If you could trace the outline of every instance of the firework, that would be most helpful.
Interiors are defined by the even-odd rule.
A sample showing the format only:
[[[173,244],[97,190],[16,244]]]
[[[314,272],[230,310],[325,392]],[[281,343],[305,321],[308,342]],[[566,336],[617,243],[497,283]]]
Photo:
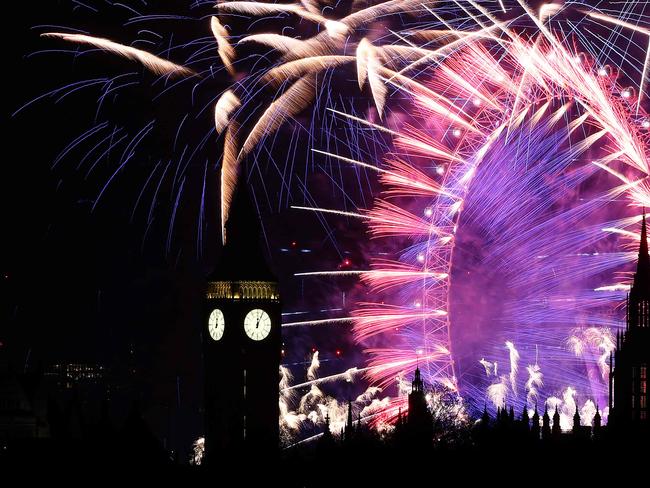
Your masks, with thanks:
[[[305,203],[290,207],[342,219],[353,218],[366,223],[371,243],[389,242],[400,249],[392,255],[370,255],[370,269],[350,271],[314,271],[301,277],[357,276],[373,298],[358,302],[347,316],[284,323],[307,331],[312,325],[351,324],[354,340],[365,348],[369,363],[318,378],[318,365],[312,362],[306,380],[292,385],[288,369],[282,377],[280,404],[287,432],[299,430],[304,423],[323,423],[325,404],[337,426],[344,408],[319,389],[325,384],[365,377],[383,389],[396,388],[396,398],[369,401],[387,412],[376,423],[387,424],[405,402],[400,383],[418,363],[428,382],[441,384],[481,406],[487,399],[500,408],[506,402],[531,403],[550,396],[549,407],[561,406],[563,428],[573,414],[580,394],[586,419],[603,394],[612,332],[619,322],[616,314],[627,287],[627,275],[619,273],[633,260],[640,205],[650,206],[647,145],[650,120],[645,111],[648,71],[648,29],[635,23],[643,19],[628,12],[623,20],[596,10],[580,11],[581,20],[562,21],[568,6],[544,5],[537,14],[522,2],[498,2],[491,11],[473,1],[446,7],[433,2],[391,0],[367,7],[364,2],[350,2],[350,10],[334,19],[326,0],[299,3],[221,2],[205,27],[223,68],[216,71],[229,85],[213,97],[214,129],[224,143],[221,158],[221,219],[224,224],[244,159],[258,165],[258,150],[269,158],[274,135],[306,111],[330,116],[323,125],[343,124],[345,134],[306,123],[293,126],[309,133],[308,157],[326,158],[333,183],[341,167],[352,167],[375,176],[381,191],[370,207],[338,210],[331,202],[313,202],[299,179]],[[88,35],[52,33],[53,37],[98,48],[140,62],[159,75],[182,78],[199,89],[215,74],[191,58],[178,65],[156,54]],[[282,31],[237,35],[227,21],[229,13],[257,18],[282,15],[287,25],[308,24],[295,38]],[[356,104],[336,103],[330,75],[338,71],[353,75]],[[619,72],[631,62],[614,43],[622,36],[632,36],[644,49],[630,81]],[[292,186],[294,160],[283,151],[284,162],[275,165],[283,180],[280,194]],[[249,67],[241,49],[260,49],[256,56],[272,60]],[[481,302],[500,303],[498,314],[473,306]],[[590,42],[576,25],[599,32]],[[474,241],[477,255],[469,259],[467,241]],[[527,380],[518,376],[519,362],[526,364]],[[395,30],[385,26],[393,17],[400,19]],[[458,300],[469,289],[472,303]],[[340,141],[348,141],[343,154],[337,154]],[[466,274],[479,283],[470,286]],[[96,135],[89,131],[79,142]]]
[[[358,342],[392,346],[367,348],[372,367],[366,374],[383,387],[408,373],[409,360],[422,353],[425,375],[430,381],[448,384],[478,404],[487,399],[501,408],[505,402],[528,403],[563,390],[561,418],[565,429],[575,410],[579,390],[584,410],[605,395],[606,359],[612,351],[611,330],[621,320],[615,318],[626,285],[613,273],[632,262],[639,235],[629,229],[641,216],[619,217],[648,202],[647,184],[648,164],[643,85],[647,66],[641,67],[640,90],[621,87],[611,67],[604,70],[588,44],[579,52],[580,41],[546,25],[561,14],[562,7],[543,10],[538,18],[522,4],[518,15],[504,20],[470,1],[477,29],[438,49],[406,42],[381,48],[363,40],[356,49],[358,85],[368,82],[371,64],[382,58],[377,52],[410,53],[401,59],[406,65],[397,70],[387,62],[373,68],[383,82],[395,90],[394,98],[408,99],[414,108],[404,124],[387,126],[342,113],[336,115],[392,136],[393,149],[382,164],[323,153],[332,159],[378,172],[383,191],[369,209],[353,211],[316,207],[302,209],[364,220],[371,238],[409,243],[394,259],[371,258],[372,269],[359,274],[379,300],[356,304],[353,333]],[[479,312],[462,314],[453,301],[455,269],[463,269],[463,231],[480,233],[474,239],[490,242],[479,254],[482,268],[500,281],[481,282],[485,300],[501,303],[499,311],[471,341],[479,344],[467,349],[464,330]],[[385,91],[370,87],[375,106],[384,120],[392,111]],[[604,20],[646,36],[645,30],[589,12],[588,18]],[[469,366],[469,361],[495,380],[486,385]],[[529,360],[527,381],[518,377],[519,360]],[[497,375],[496,362],[510,363],[509,375]],[[396,280],[395,269],[404,269],[412,279]],[[614,242],[607,236],[614,232],[625,239]],[[589,326],[572,333],[576,321]],[[462,381],[457,377],[458,366],[465,366]],[[525,399],[517,394],[520,383],[526,390]],[[495,347],[506,342],[506,356]],[[582,362],[571,359],[571,349]],[[531,26],[521,29],[522,18]],[[476,309],[476,301],[463,306]],[[600,374],[591,375],[592,364]]]
[[[203,459],[205,451],[205,441],[204,437],[199,437],[201,438],[196,439],[193,445],[193,452],[190,460],[190,464],[198,466],[202,464]]]
[[[241,110],[241,117],[237,111],[242,103],[250,109],[260,102],[261,96],[240,97],[236,90],[229,89],[222,94],[215,106],[215,127],[218,133],[226,131],[222,161],[221,194],[222,228],[225,222],[242,160],[264,140],[274,133],[289,119],[299,114],[310,106],[321,89],[317,77],[319,73],[356,62],[360,89],[368,81],[380,116],[388,90],[384,81],[386,63],[391,65],[390,58],[380,47],[374,47],[362,34],[365,28],[380,18],[398,14],[415,15],[426,10],[420,2],[389,0],[369,7],[361,2],[352,2],[348,14],[339,19],[328,19],[321,14],[321,10],[328,2],[278,4],[234,1],[215,4],[220,15],[246,15],[252,18],[279,15],[292,15],[325,28],[307,39],[296,39],[283,34],[271,33],[255,34],[242,37],[235,45],[228,29],[217,16],[209,16],[209,27],[217,46],[217,53],[226,73],[233,81],[243,76],[245,80],[235,83],[243,94],[255,93],[273,99],[251,128],[247,126],[241,138],[237,134],[243,130],[241,122],[250,116],[250,110]],[[154,73],[184,77],[202,75],[192,69],[169,61],[148,52],[111,40],[85,35],[53,32],[42,35],[80,44],[88,44],[105,51],[138,61]],[[269,47],[282,53],[278,61],[265,70],[248,73],[238,71],[238,64],[246,59],[238,59],[237,46],[253,44]],[[275,92],[270,95],[259,87],[272,86]],[[350,51],[356,51],[355,55],[346,55]]]

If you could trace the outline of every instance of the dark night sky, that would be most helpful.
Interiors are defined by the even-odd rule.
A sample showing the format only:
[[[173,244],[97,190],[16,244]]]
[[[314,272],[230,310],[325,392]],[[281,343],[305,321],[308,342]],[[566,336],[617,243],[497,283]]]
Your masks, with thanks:
[[[46,359],[59,353],[85,360],[112,354],[126,336],[148,337],[151,350],[167,348],[152,331],[188,319],[187,313],[176,299],[184,281],[191,282],[201,271],[195,260],[188,259],[171,271],[181,258],[166,256],[164,242],[160,245],[156,221],[150,230],[150,240],[143,241],[145,229],[137,214],[130,223],[134,192],[143,181],[138,177],[151,169],[155,157],[164,153],[170,125],[161,124],[156,135],[146,145],[148,156],[135,161],[127,178],[116,178],[117,186],[107,189],[102,204],[91,210],[103,183],[113,173],[114,154],[100,162],[90,176],[86,176],[89,166],[74,168],[83,153],[72,153],[52,170],[56,156],[80,134],[95,124],[98,91],[89,88],[54,103],[54,97],[36,103],[12,118],[6,131],[8,146],[4,198],[6,250],[3,255],[9,292],[13,297],[9,313],[13,326],[6,332],[7,342],[26,339],[34,357]],[[22,7],[10,17],[15,34],[11,42],[12,85],[8,92],[9,111],[13,112],[25,102],[54,88],[82,79],[94,78],[124,70],[124,66],[113,65],[104,58],[93,55],[72,60],[71,56],[56,53],[28,55],[42,49],[53,48],[30,26],[42,24],[88,25],[84,16],[79,20],[70,10],[68,2],[49,2],[47,8]],[[160,119],[163,108],[147,102],[151,97],[147,82],[134,89],[122,92],[109,104],[103,118],[114,118],[128,130],[136,130],[153,118]],[[120,24],[118,20],[102,17],[103,34],[111,35],[106,29]],[[168,204],[164,197],[160,205]]]
[[[104,194],[105,200],[90,212],[102,185],[115,169],[116,155],[101,160],[90,176],[86,176],[89,166],[74,168],[84,153],[73,153],[52,170],[54,159],[73,140],[94,124],[99,91],[91,87],[61,100],[51,98],[37,103],[9,119],[5,133],[6,155],[3,181],[2,324],[0,335],[4,352],[16,369],[33,368],[61,360],[104,364],[123,375],[126,367],[134,363],[138,372],[129,396],[138,397],[155,428],[165,423],[163,411],[170,405],[177,405],[181,424],[190,436],[197,436],[198,406],[201,392],[200,343],[195,316],[200,304],[199,286],[203,269],[195,254],[188,259],[177,253],[182,243],[167,256],[161,219],[155,219],[143,244],[147,215],[137,214],[131,223],[131,211],[144,175],[153,167],[154,158],[164,157],[173,127],[160,112],[170,107],[150,103],[153,92],[148,82],[123,91],[106,105],[101,119],[112,119],[133,134],[154,117],[161,122],[143,149],[151,156],[136,159],[129,172]],[[82,26],[107,36],[130,35],[119,31],[124,18],[95,15],[71,8],[72,2],[11,3],[8,26],[13,34],[5,42],[10,54],[5,114],[11,113],[30,100],[50,90],[83,79],[97,78],[131,71],[150,82],[139,67],[131,63],[112,63],[99,53],[79,58],[60,53],[30,54],[45,49],[61,49],[38,37],[42,24]],[[159,207],[169,206],[168,190],[162,188]],[[179,240],[187,238],[181,232],[176,235]]]

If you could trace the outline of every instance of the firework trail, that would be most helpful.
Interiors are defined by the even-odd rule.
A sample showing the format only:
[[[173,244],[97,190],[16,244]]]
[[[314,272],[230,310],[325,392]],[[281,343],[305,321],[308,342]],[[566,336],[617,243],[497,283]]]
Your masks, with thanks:
[[[318,370],[319,366],[320,368],[320,363],[318,359],[319,351],[315,351],[312,357],[312,361],[308,369],[307,374],[307,379],[311,381],[312,380],[316,379]]]
[[[42,37],[57,38],[73,43],[90,45],[125,58],[137,61],[144,65],[147,69],[158,75],[181,76],[191,76],[197,74],[190,69],[160,58],[145,51],[127,46],[122,45],[106,39],[93,37],[79,34],[53,33],[44,33]]]
[[[543,375],[540,366],[537,364],[527,366],[528,378],[525,385],[527,392],[527,398],[526,400],[528,405],[536,404],[539,397],[539,390],[543,385]]]
[[[511,341],[506,341],[505,345],[509,352],[510,368],[510,373],[509,375],[511,391],[516,395],[516,390],[518,367],[519,357],[520,359],[519,353]]]
[[[485,368],[485,372],[488,377],[492,375],[492,374],[496,375],[497,373],[497,364],[486,360],[483,358],[478,362]]]

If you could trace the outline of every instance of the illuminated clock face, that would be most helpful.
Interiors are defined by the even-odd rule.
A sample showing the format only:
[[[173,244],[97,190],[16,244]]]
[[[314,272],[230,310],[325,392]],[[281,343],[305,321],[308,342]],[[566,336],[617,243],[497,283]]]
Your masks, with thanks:
[[[218,309],[214,309],[211,313],[209,317],[208,324],[208,330],[211,338],[216,341],[220,340],[223,336],[225,327],[225,321],[224,316],[222,311]]]
[[[266,311],[259,309],[252,309],[246,316],[244,320],[244,329],[248,337],[256,341],[260,341],[266,338],[269,334],[271,330],[271,318]]]

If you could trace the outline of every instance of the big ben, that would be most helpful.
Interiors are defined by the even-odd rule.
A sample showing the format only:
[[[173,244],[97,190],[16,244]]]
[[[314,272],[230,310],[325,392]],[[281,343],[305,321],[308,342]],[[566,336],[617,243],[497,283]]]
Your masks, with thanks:
[[[205,375],[205,452],[207,464],[217,463],[214,459],[244,450],[272,452],[278,448],[279,436],[279,367],[281,355],[281,333],[280,329],[281,309],[277,282],[266,261],[260,243],[259,219],[248,194],[245,182],[241,182],[234,196],[225,229],[226,242],[219,262],[207,281],[203,331],[203,347]]]

